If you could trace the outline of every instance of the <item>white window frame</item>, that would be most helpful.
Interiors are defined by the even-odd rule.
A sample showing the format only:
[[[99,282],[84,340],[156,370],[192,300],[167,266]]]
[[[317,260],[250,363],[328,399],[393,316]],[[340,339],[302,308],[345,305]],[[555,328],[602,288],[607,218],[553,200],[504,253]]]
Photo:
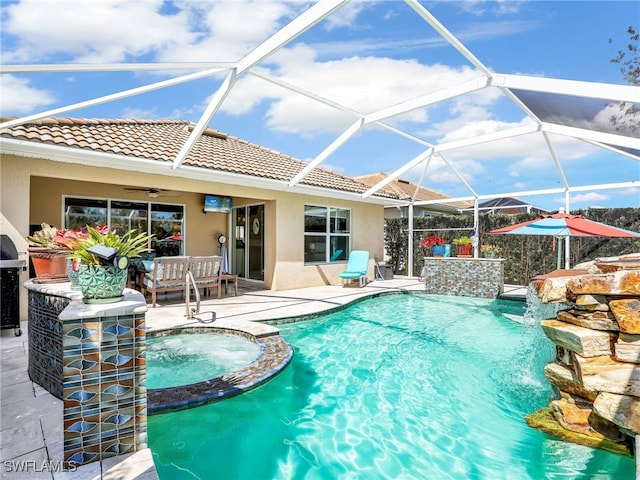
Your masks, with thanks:
[[[305,204],[303,217],[304,219],[304,243],[303,241],[304,261],[304,265],[311,265],[333,263],[344,263],[347,261],[351,244],[351,234],[352,212],[349,208],[327,206],[323,205],[317,205]],[[326,228],[324,232],[308,232],[306,223],[307,213],[310,209],[325,210]],[[307,260],[314,254],[307,249],[316,243],[308,241],[313,237],[324,237],[324,259]],[[348,212],[346,232],[331,232],[331,221],[339,217],[336,214],[341,211]],[[346,245],[341,249],[336,249],[332,252],[333,239],[338,242],[338,239],[345,239]],[[331,258],[338,253],[335,259]],[[337,250],[342,250],[341,254]]]

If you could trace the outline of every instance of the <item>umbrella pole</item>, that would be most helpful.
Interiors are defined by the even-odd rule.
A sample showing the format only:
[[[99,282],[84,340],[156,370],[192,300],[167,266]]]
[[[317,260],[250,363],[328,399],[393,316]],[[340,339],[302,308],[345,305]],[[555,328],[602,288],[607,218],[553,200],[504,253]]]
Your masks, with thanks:
[[[557,259],[557,270],[561,269],[562,259],[563,242],[563,238],[558,238]]]

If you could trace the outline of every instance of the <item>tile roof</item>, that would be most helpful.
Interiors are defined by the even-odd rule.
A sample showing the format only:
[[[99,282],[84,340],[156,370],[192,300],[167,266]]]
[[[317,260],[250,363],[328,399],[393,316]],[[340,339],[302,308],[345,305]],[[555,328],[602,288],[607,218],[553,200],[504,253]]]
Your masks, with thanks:
[[[0,130],[0,137],[125,156],[166,163],[172,163],[187,140],[193,128],[193,124],[187,121],[173,120],[95,119],[48,118]],[[204,169],[286,182],[292,180],[308,163],[281,153],[211,129],[206,129],[182,164]],[[352,178],[321,168],[315,168],[300,183],[305,185],[353,193],[364,193],[369,186]],[[392,192],[379,192],[376,197],[397,198]],[[0,120],[7,121],[8,117]]]
[[[398,196],[402,200],[409,200],[413,198],[414,193],[418,190],[416,197],[416,201],[434,200],[451,198],[450,196],[425,187],[419,187],[415,184],[403,179],[396,179],[384,187],[385,192]],[[354,179],[370,186],[374,186],[389,176],[382,172],[372,174],[354,177]],[[456,208],[466,208],[473,207],[473,202],[458,201],[454,202],[450,202],[439,204]]]

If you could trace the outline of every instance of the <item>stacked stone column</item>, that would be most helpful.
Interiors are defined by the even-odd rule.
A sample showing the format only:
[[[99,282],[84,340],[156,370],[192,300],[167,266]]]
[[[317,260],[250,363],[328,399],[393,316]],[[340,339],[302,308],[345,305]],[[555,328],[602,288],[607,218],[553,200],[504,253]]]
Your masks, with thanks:
[[[542,320],[541,325],[547,337],[555,343],[557,355],[554,361],[545,367],[545,374],[557,394],[547,407],[527,417],[528,425],[565,440],[632,456],[635,435],[640,435],[640,254],[603,259],[577,266],[570,276],[541,279],[535,282],[540,300],[544,303],[564,302],[568,307],[558,312],[555,318]]]

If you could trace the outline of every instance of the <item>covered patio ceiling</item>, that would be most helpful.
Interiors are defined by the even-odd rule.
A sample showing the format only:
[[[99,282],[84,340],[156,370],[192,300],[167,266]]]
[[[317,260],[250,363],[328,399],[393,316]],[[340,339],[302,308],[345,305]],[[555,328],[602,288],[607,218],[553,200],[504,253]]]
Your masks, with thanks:
[[[277,87],[349,117],[348,126],[319,152],[308,157],[313,159],[287,185],[293,189],[315,168],[333,161],[339,150],[365,132],[381,132],[415,144],[417,155],[406,158],[382,181],[365,192],[361,198],[366,199],[389,183],[410,171],[419,173],[418,185],[433,188],[424,181],[436,162],[443,163],[468,194],[446,199],[447,203],[464,200],[477,202],[492,198],[561,194],[565,196],[565,210],[570,212],[570,198],[575,192],[637,188],[640,184],[640,87],[508,74],[494,72],[441,23],[423,4],[416,0],[404,0],[407,7],[455,50],[468,71],[467,80],[458,84],[431,90],[427,88],[419,95],[369,111],[362,111],[329,95],[313,91],[283,75],[276,75],[268,67],[270,57],[284,47],[293,47],[303,34],[345,7],[350,1],[323,0],[306,9],[296,18],[234,62],[89,64],[51,64],[1,65],[2,74],[27,74],[61,72],[157,71],[177,74],[166,79],[80,102],[3,122],[0,128],[7,128],[45,118],[64,115],[90,107],[208,78],[216,79],[217,85],[192,132],[173,162],[173,170],[177,173],[199,137],[211,124],[240,79],[250,76],[266,87]],[[535,190],[492,191],[474,184],[467,178],[459,163],[469,147],[485,146],[490,149],[501,143],[532,136],[545,144],[555,177],[552,187]],[[525,120],[488,133],[477,134],[472,131],[464,138],[437,141],[401,120],[414,112],[446,105],[451,99],[482,94],[501,95]],[[567,172],[567,163],[555,145],[568,139],[616,154],[618,162],[632,162],[630,177],[628,167],[617,182],[598,183],[597,176],[591,184],[574,184]],[[427,205],[443,201],[412,201],[416,205]],[[615,171],[616,165],[608,164],[600,167]]]

